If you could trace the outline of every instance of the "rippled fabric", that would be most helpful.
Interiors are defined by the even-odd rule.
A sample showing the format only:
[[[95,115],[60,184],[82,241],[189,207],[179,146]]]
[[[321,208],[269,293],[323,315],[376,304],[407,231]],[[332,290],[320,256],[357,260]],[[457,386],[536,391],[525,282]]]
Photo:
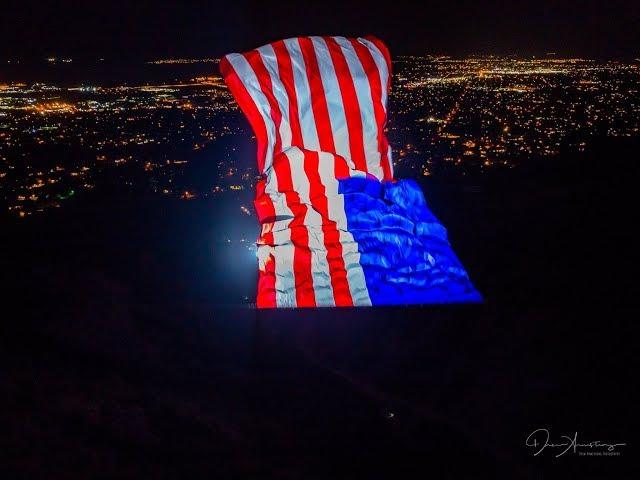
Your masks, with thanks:
[[[273,275],[260,286],[273,285],[281,307],[301,306],[296,293],[305,292],[315,299],[315,306],[335,306],[341,295],[350,296],[354,306],[476,302],[482,300],[449,244],[446,230],[429,210],[420,187],[412,180],[382,181],[367,173],[347,168],[348,176],[338,179],[332,173],[346,165],[344,158],[325,152],[311,152],[294,147],[277,156],[271,173],[256,200],[256,206],[263,229],[259,244],[260,267],[265,276]],[[324,174],[315,176],[313,171],[304,174],[304,161],[315,155],[323,166]],[[277,184],[277,172],[297,170],[298,174],[287,188]],[[294,260],[296,251],[312,265],[308,276],[296,269]],[[269,271],[266,266],[270,258],[277,258],[281,269]],[[331,282],[337,271],[344,272],[344,282]],[[289,215],[275,217],[267,212],[282,211],[285,205]],[[281,204],[281,208],[265,208],[264,203]],[[309,186],[315,181],[323,186],[314,190]]]
[[[351,178],[340,181],[340,194],[344,195],[344,202],[348,227],[359,247],[361,265],[363,269],[372,305],[419,304],[480,301],[481,297],[471,283],[467,274],[449,244],[446,230],[429,210],[422,192],[413,180],[402,180],[395,182],[383,182],[370,178]]]
[[[361,306],[410,303],[474,302],[480,298],[448,244],[445,230],[429,211],[421,191],[414,182],[394,180],[391,148],[386,137],[387,101],[391,85],[392,67],[390,52],[382,41],[374,37],[309,36],[279,40],[246,52],[228,54],[221,60],[220,70],[231,92],[252,126],[257,142],[257,167],[261,178],[257,185],[255,206],[262,229],[258,244],[259,277],[256,303],[259,308],[290,307]]]

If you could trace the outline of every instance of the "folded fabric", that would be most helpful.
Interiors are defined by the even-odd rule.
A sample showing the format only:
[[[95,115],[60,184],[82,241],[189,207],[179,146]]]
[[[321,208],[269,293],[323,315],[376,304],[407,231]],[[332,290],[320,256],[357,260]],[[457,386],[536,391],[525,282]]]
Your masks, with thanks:
[[[227,84],[251,124],[257,138],[258,168],[263,176],[257,185],[255,207],[262,228],[258,243],[259,274],[257,304],[260,308],[281,307],[358,306],[479,301],[480,297],[448,243],[446,230],[431,213],[417,184],[408,180],[394,181],[391,153],[385,134],[387,99],[390,86],[391,60],[386,46],[376,38],[302,37],[275,42],[242,54],[229,54],[221,61],[221,70]]]
[[[345,178],[337,179],[334,173],[346,165],[346,159],[326,152],[305,151],[295,147],[278,155],[255,202],[262,230],[258,243],[260,278],[257,300],[261,306],[295,307],[300,306],[356,306],[425,303],[466,302],[480,301],[480,297],[450,247],[445,229],[430,212],[420,189],[413,181],[381,181],[371,175],[352,169]],[[291,182],[277,182],[293,171]]]

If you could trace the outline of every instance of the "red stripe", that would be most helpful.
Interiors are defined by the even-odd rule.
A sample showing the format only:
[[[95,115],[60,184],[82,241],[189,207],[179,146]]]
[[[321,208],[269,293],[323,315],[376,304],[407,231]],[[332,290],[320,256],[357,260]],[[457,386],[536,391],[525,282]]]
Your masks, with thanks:
[[[311,269],[311,255],[308,243],[308,232],[304,222],[307,211],[306,205],[302,204],[298,194],[294,192],[290,167],[288,162],[288,158],[284,157],[276,164],[275,159],[279,158],[274,153],[274,170],[277,180],[279,191],[284,192],[287,205],[295,216],[289,226],[291,233],[291,240],[294,246],[294,278],[296,289],[296,305],[299,307],[316,306]],[[282,116],[279,106],[273,92],[273,85],[259,52],[255,51],[256,54],[250,63],[254,69],[262,91],[267,98],[271,109],[271,116],[278,130],[276,153],[282,149],[279,128]],[[284,72],[284,78],[280,76],[283,83],[293,86],[293,73],[289,56],[280,58],[276,52],[280,72]],[[300,125],[298,119],[297,101],[295,90],[288,91],[290,114],[293,118],[292,127],[292,138],[295,137],[293,123],[297,131],[300,132]],[[300,142],[302,137],[299,132]]]
[[[273,87],[271,78],[260,54],[258,50],[253,50],[243,54],[256,75],[262,92],[266,97],[270,107],[270,114],[275,126],[275,140],[273,156],[275,157],[282,149],[282,145],[280,133],[280,127],[282,119],[282,115],[276,98],[273,92]]]
[[[384,180],[391,180],[392,176],[388,156],[388,146],[384,129],[386,122],[386,115],[384,107],[382,104],[382,85],[378,68],[372,55],[370,50],[358,40],[349,39],[360,61],[367,76],[370,88],[371,100],[373,105],[377,128],[378,151],[382,154],[380,159]]]
[[[310,185],[310,197],[313,207],[322,216],[322,227],[325,245],[335,304],[337,306],[354,306],[350,291],[344,262],[342,245],[340,241],[340,234],[336,222],[329,218],[328,200],[326,194],[326,190],[319,173],[319,153],[314,151],[304,151],[304,166]]]
[[[227,85],[245,115],[248,119],[257,139],[257,158],[259,171],[263,173],[268,140],[266,126],[263,118],[248,92],[227,58],[223,58],[220,64],[220,70]],[[267,262],[264,272],[260,271],[257,288],[257,307],[262,308],[276,307],[275,272],[275,258],[271,256],[272,261]],[[258,216],[275,218],[275,211],[271,199],[266,195],[260,195],[260,184],[264,190],[264,180],[258,184],[258,190],[256,198],[262,200],[262,208],[256,208]],[[259,239],[259,242],[263,242],[268,245],[274,245],[273,233],[269,232]]]
[[[392,68],[392,63],[391,59],[390,52],[385,43],[376,37],[371,35],[369,35],[363,38],[371,42],[379,49],[383,56],[386,62],[387,66],[388,73],[387,88],[387,93],[389,93],[391,88]]]
[[[351,157],[356,169],[361,171],[368,172],[364,148],[362,119],[355,88],[354,82],[348,67],[347,61],[341,48],[334,38],[330,37],[323,37],[327,44],[336,74],[341,93],[349,136],[349,141]]]
[[[289,121],[291,128],[292,137],[291,142],[292,146],[304,147],[298,113],[298,103],[294,80],[291,58],[283,40],[279,40],[271,44],[276,56],[278,65],[279,77],[287,94],[289,102]]]
[[[311,106],[313,111],[315,123],[321,150],[327,152],[335,152],[335,147],[332,128],[329,113],[326,96],[323,85],[316,55],[312,40],[308,37],[301,37],[298,40],[306,68],[306,72],[311,96]]]
[[[391,83],[393,71],[392,66],[392,62],[390,52],[388,48],[384,42],[374,36],[366,36],[365,39],[373,43],[379,50],[382,54],[385,60],[387,68],[387,82],[386,87],[387,95],[390,95],[391,89]],[[391,175],[393,171],[392,166],[392,161],[389,154],[388,141],[385,134],[385,152],[388,157],[388,167],[391,173]]]
[[[345,158],[339,155],[335,155],[335,167],[334,165],[335,178],[339,180],[350,177],[350,171],[348,163]]]
[[[312,307],[316,306],[313,284],[312,269],[307,227],[304,223],[307,212],[307,206],[301,202],[299,194],[294,190],[289,160],[285,153],[274,160],[274,168],[278,181],[278,190],[285,194],[286,201],[294,216],[289,225],[291,240],[294,246],[294,260],[293,264],[296,295],[296,306],[301,307]]]
[[[268,143],[267,129],[263,118],[259,110],[233,67],[225,56],[220,63],[220,70],[226,83],[249,122],[256,136],[257,144],[257,159],[259,172],[263,173]]]
[[[311,257],[308,245],[308,233],[304,224],[304,219],[306,215],[306,206],[301,204],[299,197],[290,186],[292,183],[291,170],[280,167],[273,167],[280,191],[286,191],[285,196],[288,205],[295,217],[290,224],[292,242],[294,246],[294,270],[296,290],[296,303],[298,307],[315,306],[315,295],[313,288],[311,269]],[[279,127],[282,120],[282,115],[277,101],[274,95],[271,79],[258,51],[249,52],[250,58],[245,53],[245,57],[250,62],[258,79],[261,90],[266,97],[270,106],[271,116],[276,126],[277,133],[274,151],[274,159],[282,149]],[[284,163],[284,157],[278,164]],[[272,236],[271,244],[273,244],[273,234]]]
[[[276,295],[275,256],[271,253],[263,270],[259,271],[256,303],[258,308],[273,308],[277,306]],[[260,223],[264,226],[270,223],[272,229],[275,218],[275,209],[272,200],[265,192],[265,180],[260,180],[257,185],[256,190],[256,208],[259,212],[258,216],[263,218]],[[270,229],[260,237],[258,241],[258,245],[263,245],[274,246],[274,235]],[[270,219],[268,223],[263,220]],[[260,207],[257,206],[258,202],[260,202]]]
[[[326,94],[322,80],[315,49],[313,42],[309,37],[304,37],[299,39],[300,48],[305,62],[307,77],[309,81],[311,96],[311,100],[318,137],[321,150],[326,152],[335,153],[335,146],[333,130],[331,123],[327,101]],[[337,178],[345,178],[349,176],[348,164],[344,161],[342,162],[335,162],[334,172]]]
[[[319,174],[319,153],[305,150],[303,163],[310,185],[310,196],[313,206],[321,214],[324,243],[327,253],[327,259],[334,298],[336,306],[353,306],[352,300],[346,273],[340,240],[340,235],[335,222],[329,219],[328,204],[325,189]],[[298,39],[304,61],[311,94],[311,104],[313,111],[321,151],[335,153],[335,146],[327,102],[316,55],[312,40],[306,36]],[[334,162],[338,165],[343,162]]]

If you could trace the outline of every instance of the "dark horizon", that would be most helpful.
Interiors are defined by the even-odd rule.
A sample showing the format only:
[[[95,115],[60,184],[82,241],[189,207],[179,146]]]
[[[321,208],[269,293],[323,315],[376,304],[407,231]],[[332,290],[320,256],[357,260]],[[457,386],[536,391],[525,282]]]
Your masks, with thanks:
[[[153,2],[144,0],[131,5],[121,0],[106,3],[65,1],[43,5],[34,0],[18,1],[10,0],[0,16],[0,59],[36,59],[54,56],[82,59],[96,58],[138,60],[173,57],[218,57],[232,51],[243,51],[277,39],[301,35],[342,35],[351,36],[376,35],[387,43],[394,55],[450,55],[457,56],[491,54],[503,55],[542,56],[553,51],[560,57],[580,57],[598,59],[627,59],[640,57],[640,5],[615,0],[606,4],[592,0],[585,1],[537,2],[492,0],[480,3],[464,1],[452,5],[428,0],[420,5],[403,2],[398,3],[326,2],[302,5],[287,1],[265,4],[251,0],[241,0],[230,3],[195,1],[184,4],[168,1]]]

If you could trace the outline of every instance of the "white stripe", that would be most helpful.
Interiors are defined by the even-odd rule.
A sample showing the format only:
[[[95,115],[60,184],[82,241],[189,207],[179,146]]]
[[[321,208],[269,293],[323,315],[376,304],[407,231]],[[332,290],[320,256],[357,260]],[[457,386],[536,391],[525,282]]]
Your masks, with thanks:
[[[310,88],[306,73],[304,61],[297,39],[286,39],[284,42],[291,59],[295,88],[297,99],[298,113],[304,148],[310,150],[320,150],[315,120],[313,113]]]
[[[266,125],[269,144],[266,155],[264,172],[267,173],[268,183],[265,193],[271,197],[276,216],[284,219],[275,222],[273,226],[266,224],[263,228],[273,228],[274,244],[273,252],[275,265],[276,306],[281,307],[296,307],[296,293],[293,264],[294,252],[294,246],[291,241],[291,232],[289,225],[294,215],[286,203],[284,196],[278,192],[277,178],[272,168],[273,158],[273,148],[275,140],[275,125],[270,116],[270,107],[267,99],[261,90],[255,72],[244,56],[237,54],[227,56],[230,63],[235,70],[261,114]]]
[[[348,65],[354,85],[361,115],[365,155],[368,171],[379,179],[382,179],[384,175],[381,167],[381,155],[379,151],[377,138],[378,128],[374,111],[373,106],[371,89],[368,78],[354,48],[346,38],[342,37],[334,37],[336,41],[340,46]]]
[[[290,167],[292,174],[293,189],[299,194],[301,201],[307,204],[307,211],[304,224],[308,232],[308,243],[311,254],[311,271],[316,302],[316,306],[335,306],[333,291],[329,266],[322,227],[323,220],[321,215],[310,205],[310,184],[304,170],[304,154],[299,148],[292,148],[285,153],[290,162]]]
[[[344,195],[338,193],[339,189],[339,182],[335,177],[334,171],[335,157],[327,153],[320,153],[319,172],[321,180],[324,186],[328,202],[328,214],[330,219],[336,222],[340,237],[340,242],[342,246],[342,254],[347,275],[347,279],[354,306],[372,306],[362,267],[360,263],[360,256],[358,245],[348,228],[344,204]]]
[[[262,229],[262,237],[269,229],[273,233],[274,241],[273,251],[275,262],[275,273],[276,307],[296,307],[296,293],[294,273],[294,246],[291,240],[291,230],[289,226],[293,218],[293,214],[286,202],[285,194],[278,192],[278,183],[275,172],[272,168],[267,178],[267,182],[264,193],[270,197],[274,207],[275,215],[284,219],[276,221],[272,224],[263,224]]]
[[[270,115],[271,109],[266,96],[262,93],[258,79],[252,67],[243,55],[239,54],[231,54],[226,56],[236,73],[248,92],[261,115],[265,124],[267,133],[267,147],[264,162],[264,172],[268,171],[272,164],[273,158],[273,148],[275,141],[275,125]]]
[[[294,246],[290,239],[291,233],[290,229],[285,229],[274,232],[274,243],[275,273],[276,307],[296,307],[296,292],[294,274],[294,266],[293,262],[294,254]]]
[[[279,72],[277,58],[272,46],[269,44],[257,49],[260,54],[271,79],[273,93],[275,97],[282,115],[279,131],[281,139],[281,145],[283,150],[291,146],[292,135],[291,124],[289,118],[289,98],[283,83],[279,76]]]
[[[333,63],[331,59],[328,47],[324,39],[320,37],[311,37],[312,43],[316,54],[329,114],[333,137],[336,153],[346,159],[350,169],[355,169],[355,165],[352,160],[350,151],[349,134],[342,97],[337,77]]]

